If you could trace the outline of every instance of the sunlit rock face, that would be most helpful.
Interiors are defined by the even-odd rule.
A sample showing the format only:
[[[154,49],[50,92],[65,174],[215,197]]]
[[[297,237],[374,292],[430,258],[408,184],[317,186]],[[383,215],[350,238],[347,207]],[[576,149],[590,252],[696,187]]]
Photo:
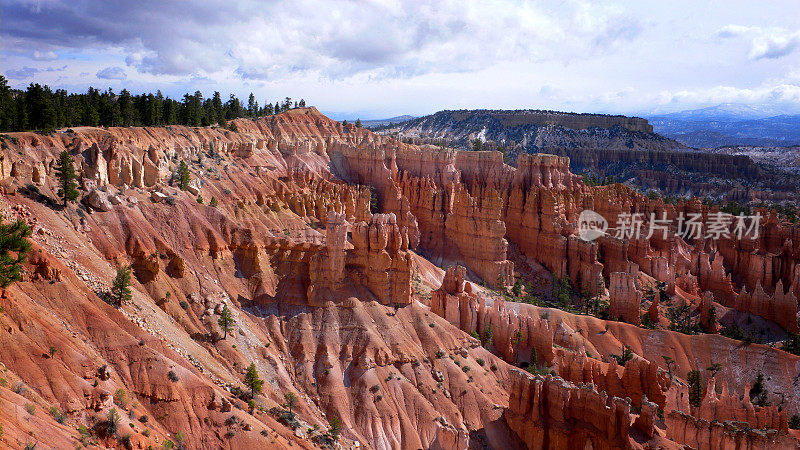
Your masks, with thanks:
[[[326,441],[325,432],[336,417],[341,423],[340,447],[464,449],[482,445],[522,448],[649,448],[685,445],[708,449],[743,441],[754,447],[794,445],[787,418],[799,412],[794,384],[800,359],[778,348],[738,342],[715,333],[730,320],[749,318],[779,332],[796,330],[800,230],[765,210],[758,238],[685,241],[674,229],[648,237],[615,237],[619,214],[700,215],[705,220],[716,211],[694,199],[669,205],[620,185],[590,187],[570,171],[570,159],[550,154],[520,155],[511,167],[499,152],[464,152],[402,142],[330,120],[311,107],[253,120],[236,119],[236,132],[215,127],[81,128],[52,134],[10,133],[0,153],[0,212],[5,220],[20,219],[31,225],[33,246],[19,281],[0,291],[2,447],[20,448],[31,435],[43,446],[66,448],[81,440],[80,424],[103,446],[125,445],[94,430],[115,408],[122,418],[117,434],[128,435],[134,448],[157,447],[180,436],[190,448],[310,448]],[[80,202],[56,208],[55,160],[64,149],[73,155],[82,192]],[[554,278],[572,287],[573,313],[513,301],[547,294]],[[133,298],[117,309],[106,302],[118,266],[131,266]],[[608,234],[590,242],[579,237],[577,218],[587,208],[609,219]],[[668,308],[685,304],[702,335],[669,331]],[[703,397],[698,407],[689,403],[688,371],[703,370]],[[264,383],[251,408],[244,373],[252,363]],[[588,315],[579,300],[587,297],[609,302],[608,319]],[[759,371],[763,373],[769,406],[748,395]],[[181,191],[175,175],[182,161],[189,167],[192,182]],[[619,125],[640,133],[644,124],[634,121]],[[289,415],[286,393],[296,398]],[[734,430],[725,421],[747,423]],[[713,377],[706,367],[720,365]]]

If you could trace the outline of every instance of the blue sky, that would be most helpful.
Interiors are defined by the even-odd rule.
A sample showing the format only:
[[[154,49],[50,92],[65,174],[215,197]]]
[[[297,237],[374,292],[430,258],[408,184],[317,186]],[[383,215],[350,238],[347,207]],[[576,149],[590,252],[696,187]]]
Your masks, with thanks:
[[[795,1],[748,2],[742,1],[547,1],[335,1],[202,1],[3,0],[0,6],[0,69],[13,87],[24,87],[32,81],[83,92],[89,85],[142,92],[159,89],[173,97],[198,89],[208,96],[215,90],[244,97],[253,91],[259,101],[302,97],[322,110],[369,118],[409,114],[419,115],[449,108],[533,108],[646,115],[709,106],[721,103],[743,103],[780,112],[800,113],[800,5]]]

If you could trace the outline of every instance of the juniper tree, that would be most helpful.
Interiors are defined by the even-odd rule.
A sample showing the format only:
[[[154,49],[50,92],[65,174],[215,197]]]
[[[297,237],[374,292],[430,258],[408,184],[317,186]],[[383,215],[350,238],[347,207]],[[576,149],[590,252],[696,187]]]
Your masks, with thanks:
[[[30,249],[30,242],[26,239],[31,233],[29,228],[23,221],[19,220],[11,224],[3,224],[0,219],[0,289],[9,286],[12,282],[21,280],[20,269],[21,265],[24,261]]]
[[[60,155],[55,168],[55,174],[59,182],[60,187],[58,193],[59,198],[63,201],[65,207],[69,201],[75,201],[78,197],[79,193],[77,189],[76,176],[74,165],[74,159],[68,150],[63,150]]]
[[[129,266],[121,266],[117,268],[116,276],[111,289],[111,305],[119,308],[123,303],[128,302],[132,299],[132,291],[130,287],[131,279],[131,270]]]
[[[255,364],[251,363],[246,372],[244,382],[247,387],[251,390],[251,397],[255,397],[256,393],[260,393],[264,381],[259,378],[257,370]]]

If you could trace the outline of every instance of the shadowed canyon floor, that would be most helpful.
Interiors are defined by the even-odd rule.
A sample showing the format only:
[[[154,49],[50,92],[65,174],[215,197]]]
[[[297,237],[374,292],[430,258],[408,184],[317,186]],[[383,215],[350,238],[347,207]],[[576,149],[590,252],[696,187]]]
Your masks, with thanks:
[[[793,448],[800,442],[788,421],[800,411],[800,358],[780,348],[788,332],[797,332],[797,299],[800,294],[800,229],[765,211],[759,238],[686,241],[671,230],[647,239],[577,238],[577,218],[582,209],[593,209],[610,218],[624,212],[667,214],[698,213],[707,221],[716,211],[696,199],[668,205],[620,185],[589,187],[570,171],[568,157],[520,154],[514,167],[505,164],[500,152],[465,152],[409,144],[328,119],[313,108],[297,108],[276,116],[234,120],[236,132],[215,127],[75,128],[48,135],[14,132],[3,137],[0,158],[0,212],[5,220],[21,219],[31,225],[33,248],[24,267],[24,278],[0,293],[0,447],[75,448],[161,448],[170,443],[188,448],[373,448],[377,449],[556,448]],[[54,164],[64,149],[74,156],[82,190],[81,202],[58,206]],[[133,298],[117,309],[105,302],[118,265],[131,265]],[[762,344],[721,336],[718,329],[735,324],[750,334],[763,329]],[[671,330],[669,314],[678,305],[687,305],[691,334]],[[556,284],[570,285],[562,310],[530,299],[550,296]],[[265,383],[253,400],[243,381],[251,363]],[[188,163],[192,181],[181,191],[174,175],[182,161]],[[609,304],[604,314],[583,307],[589,297]],[[700,399],[695,398],[690,370],[701,370]],[[228,332],[219,325],[222,311],[230,311],[234,324]],[[761,373],[764,398],[749,395]],[[121,418],[112,433],[108,425],[112,414]],[[328,428],[340,422],[338,438]]]

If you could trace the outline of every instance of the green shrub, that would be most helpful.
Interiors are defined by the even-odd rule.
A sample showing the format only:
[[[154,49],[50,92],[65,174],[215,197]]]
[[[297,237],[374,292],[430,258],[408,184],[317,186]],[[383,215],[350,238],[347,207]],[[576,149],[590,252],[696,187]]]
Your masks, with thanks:
[[[65,414],[60,411],[54,405],[52,408],[51,406],[50,411],[49,411],[51,415],[58,423],[63,424],[66,418]]]
[[[127,395],[125,390],[120,388],[115,392],[113,397],[114,399],[114,403],[118,405],[123,408],[127,408]]]

